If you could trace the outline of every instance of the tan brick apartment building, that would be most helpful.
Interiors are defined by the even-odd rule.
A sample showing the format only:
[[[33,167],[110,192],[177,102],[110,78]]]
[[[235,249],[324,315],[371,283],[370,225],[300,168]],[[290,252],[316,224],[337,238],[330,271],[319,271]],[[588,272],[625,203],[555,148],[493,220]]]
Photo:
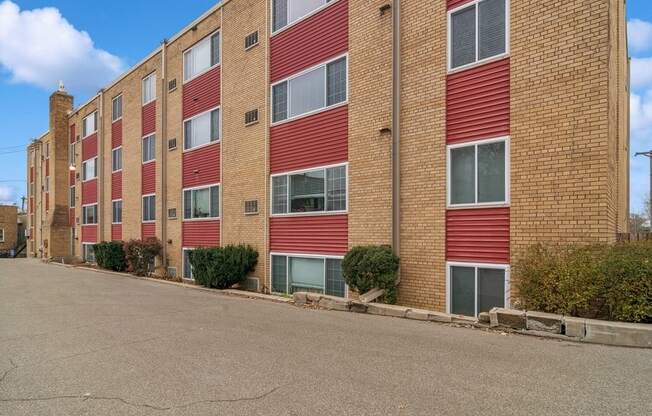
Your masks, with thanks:
[[[84,104],[73,109],[72,97],[60,90],[51,97],[50,131],[29,146],[29,203],[30,255],[51,258],[92,257],[91,243],[155,236],[164,241],[165,253],[158,265],[170,274],[192,278],[185,254],[191,248],[238,243],[252,244],[260,253],[259,267],[247,284],[252,290],[282,292],[313,290],[348,296],[341,274],[341,259],[350,247],[365,244],[391,244],[402,259],[399,303],[472,315],[489,307],[510,303],[509,266],[522,249],[536,242],[609,242],[628,227],[628,64],[623,1],[423,0],[226,0],[218,4]]]
[[[18,240],[18,207],[11,205],[0,205],[0,254],[8,252],[16,248]]]

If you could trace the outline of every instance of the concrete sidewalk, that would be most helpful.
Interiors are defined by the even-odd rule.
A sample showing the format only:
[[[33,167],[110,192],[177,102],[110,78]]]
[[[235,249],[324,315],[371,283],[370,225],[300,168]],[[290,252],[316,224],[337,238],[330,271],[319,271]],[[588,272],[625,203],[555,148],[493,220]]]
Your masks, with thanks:
[[[649,388],[652,383],[652,351],[561,342],[408,320],[298,308],[282,304],[232,297],[152,282],[42,264],[33,260],[0,260],[0,415],[249,415],[462,415],[485,414],[518,415],[601,415],[646,414],[650,411]]]

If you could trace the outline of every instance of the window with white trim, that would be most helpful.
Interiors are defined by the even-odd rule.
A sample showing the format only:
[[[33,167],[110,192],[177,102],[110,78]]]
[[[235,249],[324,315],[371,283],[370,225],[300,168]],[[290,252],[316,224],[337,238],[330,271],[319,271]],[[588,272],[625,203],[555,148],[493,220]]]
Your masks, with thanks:
[[[112,201],[112,223],[115,224],[121,224],[122,222],[122,209],[123,201],[121,200],[115,200],[117,201]]]
[[[347,100],[348,86],[348,57],[343,57],[321,65],[273,85],[272,90],[272,116],[273,122],[279,122],[339,104]]]
[[[146,77],[142,81],[142,104],[145,105],[155,100],[156,100],[156,73],[153,73]]]
[[[504,204],[508,202],[508,184],[509,180],[508,139],[497,139],[460,145],[449,146],[448,180],[449,186],[449,206],[461,206],[495,204]]]
[[[96,164],[97,160],[97,156],[95,158],[87,160],[82,163],[82,180],[87,181],[93,179],[97,177],[97,168]]]
[[[156,199],[155,195],[151,195],[147,196],[143,196],[142,219],[143,222],[156,221],[156,212],[155,201]]]
[[[95,263],[96,259],[94,251],[94,244],[89,244],[86,243],[82,244],[83,251],[82,256],[83,254],[83,260],[88,263]]]
[[[155,143],[155,135],[150,135],[142,138],[142,159],[143,163],[154,160],[156,158],[155,151],[156,144]]]
[[[281,255],[272,255],[272,292],[292,294],[301,291],[313,292],[342,297],[346,297],[346,285],[342,275],[341,259],[337,258],[290,256]]]
[[[283,28],[308,15],[333,0],[274,0],[272,7],[273,31],[275,32]]]
[[[89,136],[97,131],[97,112],[93,112],[93,113],[85,117],[82,122],[82,137],[84,138]]]
[[[333,167],[309,170],[290,174],[272,176],[272,214],[290,214],[312,212],[341,212],[347,210],[347,165],[342,165]]]
[[[508,41],[508,0],[477,0],[469,4],[452,11],[449,15],[449,69],[454,69],[481,62],[506,53]]]
[[[184,149],[187,150],[219,140],[220,120],[220,109],[214,109],[214,110],[203,113],[185,121],[184,124]]]
[[[69,161],[70,165],[75,165],[76,161],[76,143],[70,143],[69,146]]]
[[[119,147],[112,150],[112,171],[114,172],[122,170],[122,147]]]
[[[71,186],[70,188],[69,195],[69,206],[70,208],[74,208],[76,203],[76,188],[75,186]]]
[[[194,250],[191,249],[184,249],[183,252],[183,278],[187,279],[194,280],[194,277],[192,267],[190,260],[190,252]]]
[[[119,95],[112,100],[112,121],[114,122],[122,118],[122,95]]]
[[[482,312],[487,312],[495,307],[504,307],[508,306],[509,294],[509,272],[507,266],[497,265],[480,265],[457,263],[448,265],[449,313],[468,316],[476,316]]]
[[[82,206],[82,225],[93,225],[98,223],[98,218],[97,214],[98,208],[98,204]]]
[[[219,185],[206,187],[184,190],[184,219],[219,218]]]
[[[184,52],[183,56],[184,64],[184,81],[187,81],[207,71],[220,63],[220,34],[217,32],[199,42],[188,50]]]

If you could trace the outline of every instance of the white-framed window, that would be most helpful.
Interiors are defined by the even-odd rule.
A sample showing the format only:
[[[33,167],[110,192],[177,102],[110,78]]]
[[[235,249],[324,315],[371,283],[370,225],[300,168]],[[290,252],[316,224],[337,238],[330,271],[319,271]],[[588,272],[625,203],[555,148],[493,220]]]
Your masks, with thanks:
[[[86,181],[94,179],[97,177],[97,157],[84,161],[82,164],[82,181]]]
[[[69,164],[71,165],[75,165],[76,163],[76,143],[70,143],[69,146]]]
[[[509,203],[509,183],[510,179],[509,156],[509,138],[503,137],[448,146],[448,161],[447,165],[448,187],[448,207],[465,207],[495,205],[505,205]]]
[[[190,261],[190,252],[194,250],[194,248],[183,248],[183,278],[186,279],[190,280],[194,280],[193,270]]]
[[[145,105],[155,100],[156,100],[156,73],[152,73],[146,77],[142,81],[142,104]]]
[[[272,292],[291,294],[295,292],[302,291],[321,293],[334,296],[347,297],[347,287],[342,275],[341,263],[343,257],[336,257],[272,253],[271,262]]]
[[[122,209],[123,201],[121,200],[115,200],[113,201],[112,202],[112,223],[115,224],[121,224],[122,222]]]
[[[218,141],[220,137],[220,109],[216,108],[193,117],[184,121],[184,150],[188,150]]]
[[[82,119],[82,138],[85,138],[91,135],[97,131],[97,111],[96,111]]]
[[[3,228],[0,228],[0,242],[4,242],[5,240],[5,233]]]
[[[202,40],[184,52],[183,56],[184,70],[184,82],[192,79],[206,72],[220,63],[220,33],[216,32]]]
[[[347,212],[348,164],[339,165],[305,170],[282,174],[272,175],[271,184],[272,197],[271,202],[273,215],[315,213],[342,212]]]
[[[156,199],[155,195],[147,195],[143,196],[142,217],[142,222],[152,222],[156,220]]]
[[[213,186],[200,187],[189,189],[185,189],[183,194],[184,212],[183,216],[184,220],[218,218],[220,214],[219,212],[220,186],[218,185],[211,185]]]
[[[88,263],[95,263],[96,261],[94,250],[94,243],[84,243],[82,244],[83,252],[83,260]]]
[[[123,103],[123,99],[122,95],[119,95],[112,100],[112,123],[121,119],[123,114],[123,109],[122,107]]]
[[[119,147],[112,150],[112,171],[115,172],[122,170],[122,147]]]
[[[453,70],[466,67],[508,54],[509,50],[509,0],[476,0],[449,11],[448,16],[448,69]]]
[[[447,307],[448,313],[469,316],[476,316],[482,312],[486,312],[495,307],[509,307],[510,303],[510,267],[506,265],[447,262]]]
[[[93,225],[98,223],[98,204],[93,204],[91,205],[86,205],[82,207],[82,225]]]
[[[273,0],[272,7],[273,32],[276,32],[306,17],[315,13],[326,5],[335,1],[336,0]]]
[[[142,158],[143,164],[150,161],[155,160],[156,156],[155,152],[156,146],[155,139],[155,135],[154,134],[147,136],[142,139]]]
[[[276,123],[306,115],[346,102],[348,98],[348,56],[342,56],[318,65],[284,80],[275,83],[271,86],[272,102],[272,122]]]
[[[74,208],[76,203],[76,188],[75,186],[71,186],[69,192],[69,206],[70,208]]]

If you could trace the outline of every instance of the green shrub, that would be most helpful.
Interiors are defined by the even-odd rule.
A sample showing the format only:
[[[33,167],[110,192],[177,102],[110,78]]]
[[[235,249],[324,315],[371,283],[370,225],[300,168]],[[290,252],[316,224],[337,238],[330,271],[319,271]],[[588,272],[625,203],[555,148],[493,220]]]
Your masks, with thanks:
[[[161,254],[162,248],[161,242],[156,238],[150,238],[144,241],[142,240],[131,240],[125,243],[124,244],[124,250],[128,266],[128,270],[138,276],[147,276],[154,270],[155,258]]]
[[[240,246],[229,245],[229,246],[214,248],[201,248],[190,251],[189,258],[192,269],[195,282],[200,285],[207,287],[221,289],[226,289],[238,283],[243,283],[246,279],[248,274],[254,270],[257,264],[258,254],[256,250],[249,246],[239,245]]]
[[[349,286],[360,293],[364,293],[375,288],[385,289],[384,302],[392,304],[396,302],[396,284],[398,276],[399,258],[394,255],[390,247],[384,246],[358,246],[350,250],[346,255],[342,263],[342,270],[344,279]]]
[[[514,265],[513,274],[522,308],[527,309],[588,318],[616,320],[635,322],[652,322],[652,242],[634,242],[614,245],[570,246],[548,246],[538,245],[530,247]]]
[[[126,270],[126,260],[122,242],[104,242],[93,245],[93,246],[97,264],[100,268],[121,272]]]

